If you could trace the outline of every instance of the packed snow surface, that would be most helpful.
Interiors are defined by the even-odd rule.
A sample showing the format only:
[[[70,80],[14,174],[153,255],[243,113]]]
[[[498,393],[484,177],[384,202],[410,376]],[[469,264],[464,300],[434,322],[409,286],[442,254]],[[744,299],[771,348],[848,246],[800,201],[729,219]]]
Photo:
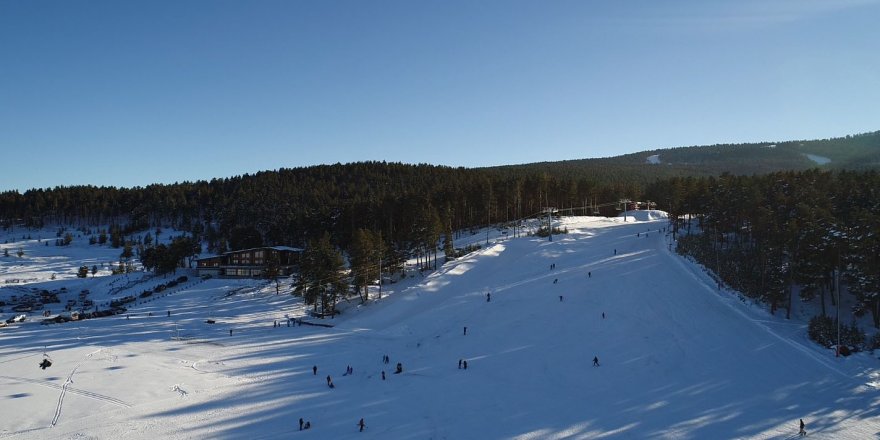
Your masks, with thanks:
[[[41,326],[36,318],[0,330],[0,437],[19,439],[191,439],[640,439],[795,439],[798,419],[804,418],[811,439],[875,439],[880,429],[877,359],[865,352],[844,359],[806,340],[804,324],[773,316],[719,288],[697,267],[672,252],[663,212],[630,212],[626,218],[577,217],[556,220],[568,232],[549,240],[531,236],[495,238],[482,249],[427,273],[384,287],[383,298],[360,305],[356,299],[343,303],[344,313],[334,319],[307,319],[300,298],[275,293],[274,282],[224,279],[198,280],[130,307],[128,315]],[[286,315],[332,326],[287,325]],[[28,247],[22,265],[53,264],[42,255],[27,263]],[[54,364],[45,371],[37,367],[46,352]],[[311,423],[311,429],[299,432],[299,417]],[[356,425],[362,417],[367,427],[361,433]],[[144,287],[164,279],[142,280]],[[467,370],[458,368],[459,360],[467,360]],[[404,372],[392,373],[399,361]]]
[[[660,156],[659,154],[655,154],[647,157],[646,162],[649,164],[661,164]]]

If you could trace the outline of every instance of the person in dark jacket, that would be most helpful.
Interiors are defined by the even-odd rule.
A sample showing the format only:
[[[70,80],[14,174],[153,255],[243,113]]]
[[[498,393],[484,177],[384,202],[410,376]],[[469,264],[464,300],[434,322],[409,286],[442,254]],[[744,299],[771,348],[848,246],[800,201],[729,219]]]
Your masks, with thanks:
[[[593,360],[593,366],[597,367],[600,366],[599,361],[597,356],[595,356]]]

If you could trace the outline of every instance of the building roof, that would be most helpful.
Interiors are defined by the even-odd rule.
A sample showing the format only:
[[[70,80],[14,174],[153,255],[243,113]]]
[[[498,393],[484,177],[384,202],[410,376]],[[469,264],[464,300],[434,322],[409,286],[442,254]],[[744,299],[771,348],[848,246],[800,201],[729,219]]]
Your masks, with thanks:
[[[305,250],[301,248],[297,248],[286,246],[272,246],[268,248],[280,251],[282,251],[303,252]]]
[[[263,249],[272,249],[277,251],[300,252],[305,251],[301,248],[297,248],[286,246],[264,246],[255,248],[243,249],[229,251],[219,255],[213,255],[197,258],[196,261],[209,259],[216,258],[234,253],[244,252]]]

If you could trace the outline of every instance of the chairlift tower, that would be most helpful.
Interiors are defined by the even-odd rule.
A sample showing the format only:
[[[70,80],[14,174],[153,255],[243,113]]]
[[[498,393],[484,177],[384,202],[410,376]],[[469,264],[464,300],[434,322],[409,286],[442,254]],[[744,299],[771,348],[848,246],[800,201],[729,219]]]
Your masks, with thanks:
[[[548,207],[543,210],[547,213],[548,223],[548,227],[549,241],[553,242],[552,233],[552,216],[553,212],[556,212],[556,208],[550,207]]]
[[[618,203],[619,205],[618,209],[621,209],[621,205],[624,215],[624,222],[627,222],[627,214],[628,205],[631,201],[629,199],[623,198],[621,199],[620,199]]]

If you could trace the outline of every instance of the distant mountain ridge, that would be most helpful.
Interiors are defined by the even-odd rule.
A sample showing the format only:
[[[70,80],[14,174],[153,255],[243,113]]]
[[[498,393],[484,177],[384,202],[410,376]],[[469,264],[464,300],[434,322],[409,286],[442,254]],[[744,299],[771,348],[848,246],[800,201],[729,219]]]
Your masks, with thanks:
[[[815,168],[834,170],[846,169],[851,170],[875,169],[880,168],[880,131],[827,139],[693,146],[650,150],[613,157],[536,163],[494,167],[489,168],[500,170],[515,170],[542,169],[566,175],[585,173],[598,176],[623,172],[634,174],[648,180],[679,176],[707,176],[725,173],[740,175],[764,174],[780,171],[794,171]]]

